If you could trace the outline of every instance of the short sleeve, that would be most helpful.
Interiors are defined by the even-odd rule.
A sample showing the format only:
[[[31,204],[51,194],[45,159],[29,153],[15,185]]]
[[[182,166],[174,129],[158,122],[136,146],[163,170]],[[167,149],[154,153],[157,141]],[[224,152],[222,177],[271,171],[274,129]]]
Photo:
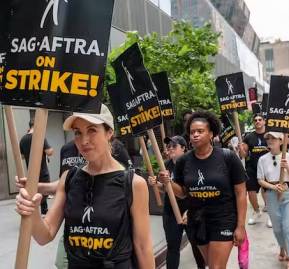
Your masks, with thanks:
[[[245,170],[241,161],[237,155],[233,152],[231,152],[230,157],[230,165],[231,163],[230,171],[231,169],[230,173],[231,179],[234,185],[236,185],[244,182],[247,180],[247,176]]]
[[[44,144],[44,150],[46,150],[50,148],[51,148],[51,147],[48,142],[46,138],[45,137]]]
[[[257,169],[257,177],[258,181],[260,180],[264,180],[265,178],[265,174],[263,162],[263,158],[262,157],[258,160]]]
[[[186,160],[185,155],[184,155],[177,159],[174,171],[174,181],[180,185],[180,186],[184,186],[184,175],[183,173]]]

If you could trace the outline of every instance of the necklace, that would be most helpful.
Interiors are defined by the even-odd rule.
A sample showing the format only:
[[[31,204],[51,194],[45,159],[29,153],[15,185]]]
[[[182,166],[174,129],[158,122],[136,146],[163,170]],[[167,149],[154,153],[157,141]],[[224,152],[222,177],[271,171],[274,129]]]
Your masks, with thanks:
[[[210,156],[213,150],[213,147],[210,147],[208,151],[205,153],[201,153],[203,154],[198,153],[195,151],[196,158],[197,157],[200,159],[205,159]]]

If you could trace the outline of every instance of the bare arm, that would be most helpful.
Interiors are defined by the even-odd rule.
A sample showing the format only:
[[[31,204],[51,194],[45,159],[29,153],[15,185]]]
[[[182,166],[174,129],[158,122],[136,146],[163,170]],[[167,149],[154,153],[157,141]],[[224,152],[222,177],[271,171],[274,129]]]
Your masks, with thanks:
[[[48,157],[49,156],[53,155],[54,151],[53,148],[47,148],[49,149],[45,149],[45,153]]]
[[[139,269],[151,269],[155,268],[155,264],[154,260],[151,234],[150,223],[149,211],[148,204],[149,204],[147,184],[143,178],[135,174],[133,181],[133,202],[131,208],[132,221],[133,231],[133,241],[139,267]]]
[[[67,173],[63,173],[57,188],[55,199],[51,207],[47,213],[45,219],[42,218],[38,209],[42,196],[38,193],[31,199],[25,188],[20,189],[20,192],[16,199],[17,200],[16,205],[17,205],[16,210],[19,214],[24,215],[32,215],[33,228],[32,229],[32,234],[34,238],[40,245],[44,245],[48,243],[53,240],[63,220],[63,215],[64,207],[66,196],[64,186]]]
[[[163,171],[159,172],[158,178],[160,181],[162,183],[166,185],[167,184],[170,182],[171,182],[172,188],[174,193],[178,198],[182,199],[186,198],[186,195],[183,188],[178,184],[172,181],[170,175],[169,171],[165,170],[167,171]]]
[[[234,186],[234,190],[236,198],[237,210],[237,225],[236,229],[234,233],[234,243],[237,247],[238,246],[242,243],[245,237],[245,223],[247,207],[246,188],[245,182],[243,182],[243,183],[235,185]]]
[[[241,158],[245,158],[247,157],[249,152],[249,148],[247,144],[245,143],[240,143],[238,147],[239,147],[239,154]]]

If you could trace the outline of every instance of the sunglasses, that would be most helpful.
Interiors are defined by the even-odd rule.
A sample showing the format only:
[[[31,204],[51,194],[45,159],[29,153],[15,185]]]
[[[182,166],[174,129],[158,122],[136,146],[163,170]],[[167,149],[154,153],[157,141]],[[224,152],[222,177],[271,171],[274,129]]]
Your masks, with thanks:
[[[275,166],[277,166],[276,156],[273,155],[272,158],[274,167]]]
[[[176,146],[179,144],[171,143],[167,145],[167,149],[172,148],[174,149],[178,147]]]
[[[257,119],[254,119],[254,122],[258,122],[264,120],[260,118]]]

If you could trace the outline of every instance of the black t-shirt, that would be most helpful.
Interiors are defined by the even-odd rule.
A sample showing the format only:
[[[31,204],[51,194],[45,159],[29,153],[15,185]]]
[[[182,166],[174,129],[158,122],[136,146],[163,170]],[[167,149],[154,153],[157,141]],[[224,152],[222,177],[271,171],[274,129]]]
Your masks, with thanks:
[[[264,133],[260,134],[259,134],[254,131],[246,136],[244,139],[244,144],[245,142],[248,146],[249,152],[247,159],[246,157],[246,169],[249,176],[252,177],[256,178],[257,176],[257,165],[259,158],[268,152],[267,144],[265,139],[264,138]]]
[[[214,209],[231,208],[236,212],[236,200],[234,190],[234,185],[244,182],[246,178],[244,169],[240,160],[234,152],[230,158],[230,172],[228,168],[228,164],[226,164],[223,149],[219,148],[214,148],[212,154],[206,159],[199,159],[195,156],[193,151],[188,152],[177,160],[175,171],[176,182],[185,188],[190,201],[190,208],[200,208],[204,206]]]
[[[45,137],[43,150],[42,157],[41,166],[40,171],[39,182],[47,182],[50,178],[50,177],[46,160],[46,157],[45,150],[51,148],[46,139]],[[32,133],[28,133],[23,136],[20,141],[20,151],[23,156],[24,156],[27,167],[28,167],[30,151],[32,139]]]
[[[59,176],[61,176],[63,172],[75,166],[81,167],[82,166],[86,163],[86,160],[80,154],[73,140],[61,147],[60,156],[60,172]]]
[[[102,269],[104,268],[100,259],[107,257],[112,248],[119,250],[110,255],[110,259],[116,263],[114,269],[125,269],[132,268],[125,265],[130,263],[132,252],[132,233],[130,219],[130,201],[126,187],[127,173],[124,171],[118,171],[92,176],[86,172],[78,168],[78,171],[70,170],[67,176],[65,185],[66,197],[64,212],[65,223],[64,228],[64,244],[67,252],[69,264],[69,268],[97,268]],[[72,172],[74,175],[70,176]]]
[[[169,197],[167,193],[165,193],[164,202],[164,213],[168,215],[174,215],[173,210],[170,203]],[[188,208],[188,202],[189,202],[187,198],[183,199],[180,199],[176,197],[177,202],[181,213],[182,215]],[[174,181],[174,173],[175,165],[172,160],[167,160],[165,163],[165,165],[166,169],[170,172],[171,176],[171,177]]]
[[[115,138],[112,142],[112,156],[126,168],[133,168],[132,162],[128,153],[127,150],[122,142]]]

